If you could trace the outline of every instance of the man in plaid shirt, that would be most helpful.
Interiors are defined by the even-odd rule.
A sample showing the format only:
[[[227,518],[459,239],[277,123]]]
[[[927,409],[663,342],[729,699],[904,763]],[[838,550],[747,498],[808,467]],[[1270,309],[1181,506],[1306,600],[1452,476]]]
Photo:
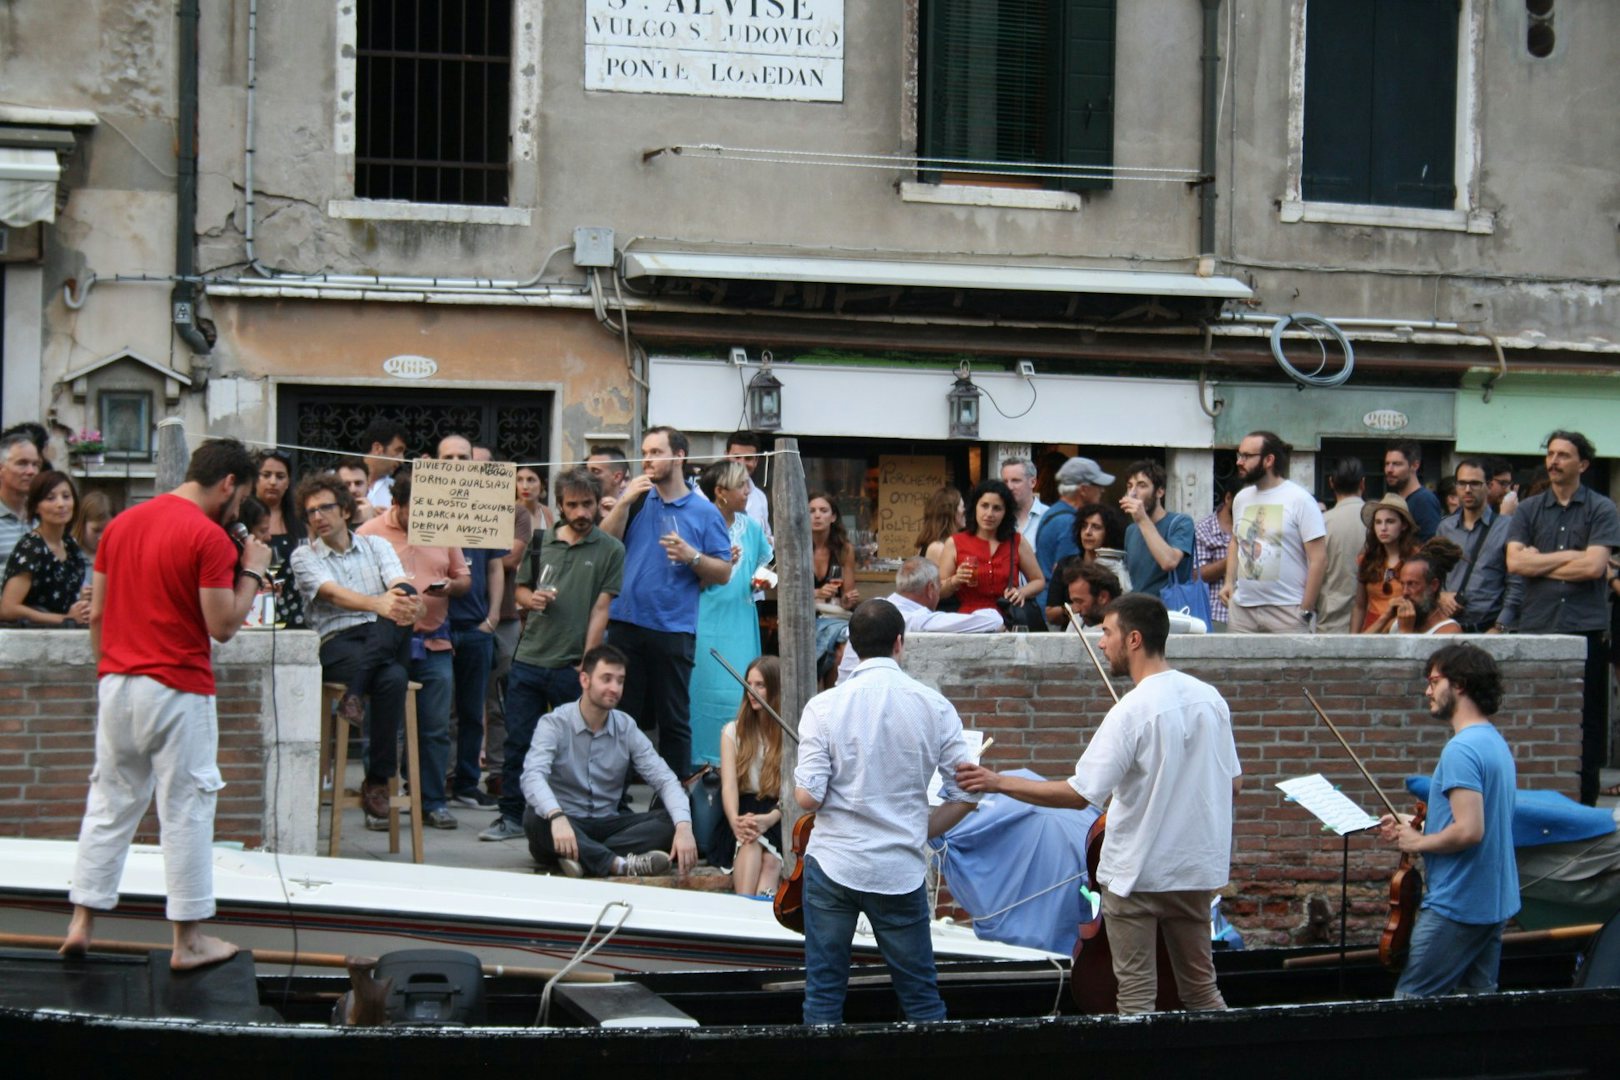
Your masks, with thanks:
[[[1219,596],[1225,576],[1225,566],[1228,549],[1232,536],[1232,486],[1225,478],[1217,478],[1217,489],[1220,500],[1214,512],[1195,523],[1194,536],[1194,558],[1200,580],[1204,582],[1209,592],[1211,620],[1223,630],[1228,619],[1228,609]]]

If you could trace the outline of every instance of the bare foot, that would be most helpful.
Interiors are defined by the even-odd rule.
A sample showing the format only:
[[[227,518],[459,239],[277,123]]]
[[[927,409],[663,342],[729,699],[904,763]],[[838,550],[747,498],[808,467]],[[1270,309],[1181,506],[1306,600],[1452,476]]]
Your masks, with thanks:
[[[184,943],[177,943],[171,955],[170,965],[172,970],[179,971],[193,970],[225,961],[235,956],[240,947],[235,944],[197,932],[187,937]]]
[[[92,940],[94,917],[90,909],[76,905],[69,927],[58,953],[64,957],[80,957],[87,953]]]

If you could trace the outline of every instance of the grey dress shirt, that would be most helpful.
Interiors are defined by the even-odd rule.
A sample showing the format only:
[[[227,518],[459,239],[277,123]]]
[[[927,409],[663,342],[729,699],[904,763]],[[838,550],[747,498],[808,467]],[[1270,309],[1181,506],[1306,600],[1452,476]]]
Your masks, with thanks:
[[[690,823],[690,804],[683,787],[632,718],[620,710],[611,710],[601,731],[591,732],[576,700],[539,718],[521,774],[521,789],[527,804],[543,817],[559,809],[572,819],[609,818],[619,815],[619,803],[626,786],[631,762],[644,780],[658,791],[659,798],[675,823]]]
[[[1451,540],[1462,548],[1465,557],[1453,568],[1443,586],[1447,591],[1456,592],[1467,578],[1467,591],[1457,599],[1464,605],[1458,621],[1463,625],[1485,630],[1498,621],[1511,630],[1516,622],[1523,590],[1523,578],[1507,573],[1505,552],[1510,530],[1510,519],[1487,507],[1483,516],[1472,530],[1464,528],[1462,511],[1442,518],[1436,536]],[[1472,575],[1468,570],[1470,556],[1476,543],[1480,544]],[[1482,539],[1479,535],[1479,529],[1486,530]]]

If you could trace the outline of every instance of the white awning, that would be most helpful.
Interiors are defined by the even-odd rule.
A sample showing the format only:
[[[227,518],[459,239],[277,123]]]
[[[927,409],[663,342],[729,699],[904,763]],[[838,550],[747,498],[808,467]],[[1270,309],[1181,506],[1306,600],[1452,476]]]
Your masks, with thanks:
[[[40,221],[55,222],[56,185],[61,171],[57,154],[52,150],[0,147],[0,222],[11,227],[23,227]]]
[[[1214,299],[1248,299],[1253,291],[1235,278],[1220,276],[1202,277],[1195,274],[1014,264],[944,262],[920,259],[878,259],[775,255],[747,255],[676,251],[632,251],[624,253],[624,271],[626,278],[653,277],[710,278],[737,280],[786,281],[1012,291],[1200,297]]]

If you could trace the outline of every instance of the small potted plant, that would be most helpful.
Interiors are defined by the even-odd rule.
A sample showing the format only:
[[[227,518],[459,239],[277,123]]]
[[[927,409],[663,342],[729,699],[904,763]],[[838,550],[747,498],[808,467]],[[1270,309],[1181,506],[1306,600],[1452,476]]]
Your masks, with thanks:
[[[85,467],[103,464],[105,447],[100,430],[87,428],[79,431],[67,439],[67,447],[71,457]]]

